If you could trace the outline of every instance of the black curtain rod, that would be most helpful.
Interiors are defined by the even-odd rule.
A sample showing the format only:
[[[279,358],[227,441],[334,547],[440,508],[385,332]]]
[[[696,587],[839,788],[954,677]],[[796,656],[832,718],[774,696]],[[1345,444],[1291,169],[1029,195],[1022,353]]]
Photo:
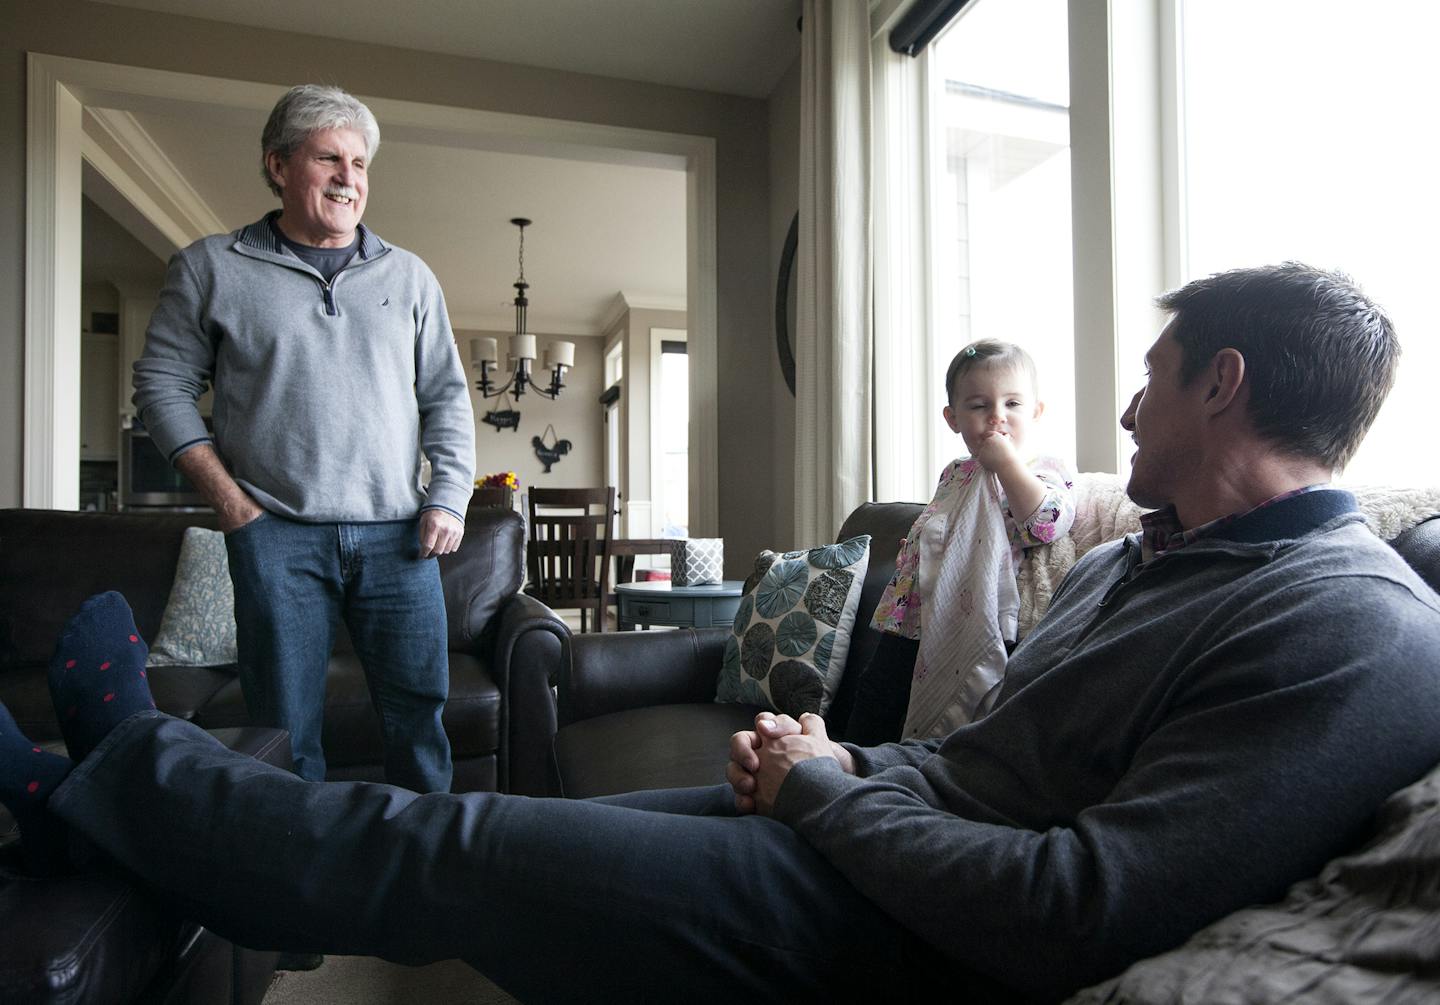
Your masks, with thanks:
[[[892,51],[913,57],[920,52],[960,13],[970,0],[919,0],[905,13],[890,33],[889,44]]]

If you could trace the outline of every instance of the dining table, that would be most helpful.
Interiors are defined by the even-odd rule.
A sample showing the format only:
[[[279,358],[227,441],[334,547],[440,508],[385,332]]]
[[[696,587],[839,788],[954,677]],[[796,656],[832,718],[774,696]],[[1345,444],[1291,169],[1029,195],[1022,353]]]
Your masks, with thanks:
[[[616,605],[618,610],[618,599],[614,591],[614,585],[633,581],[636,558],[643,555],[669,555],[676,540],[667,538],[627,538],[615,537],[609,543],[609,554],[612,561],[613,577],[606,585],[606,606]]]

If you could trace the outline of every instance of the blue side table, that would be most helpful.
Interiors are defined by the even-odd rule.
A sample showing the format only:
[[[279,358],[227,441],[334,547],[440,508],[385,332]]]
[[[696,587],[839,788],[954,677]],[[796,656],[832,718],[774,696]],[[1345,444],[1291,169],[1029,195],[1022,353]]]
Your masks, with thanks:
[[[616,584],[618,630],[625,631],[657,625],[697,628],[728,625],[733,622],[743,591],[743,581],[734,580],[715,585],[675,587],[665,580]]]

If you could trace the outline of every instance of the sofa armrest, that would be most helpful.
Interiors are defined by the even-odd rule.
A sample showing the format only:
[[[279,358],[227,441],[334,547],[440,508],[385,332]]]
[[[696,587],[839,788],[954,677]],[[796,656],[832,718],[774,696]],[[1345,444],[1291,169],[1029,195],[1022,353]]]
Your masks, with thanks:
[[[562,662],[558,691],[560,726],[623,710],[666,704],[707,703],[714,700],[725,644],[731,630],[723,627],[655,632],[624,632],[575,636],[570,639],[569,657]]]
[[[502,698],[497,770],[498,791],[526,794],[542,794],[550,791],[552,770],[550,752],[556,729],[556,706],[553,685],[563,661],[564,644],[571,634],[565,624],[548,606],[529,596],[517,593],[503,601],[496,615],[490,669]]]
[[[1391,544],[1433,589],[1440,591],[1440,516],[1432,516],[1420,522],[1397,536]]]
[[[478,645],[496,623],[497,615],[512,596],[520,591],[524,577],[524,531],[520,514],[497,507],[479,507],[469,511],[466,518],[465,531],[458,550],[438,558],[447,615],[449,648],[457,650],[469,650]]]

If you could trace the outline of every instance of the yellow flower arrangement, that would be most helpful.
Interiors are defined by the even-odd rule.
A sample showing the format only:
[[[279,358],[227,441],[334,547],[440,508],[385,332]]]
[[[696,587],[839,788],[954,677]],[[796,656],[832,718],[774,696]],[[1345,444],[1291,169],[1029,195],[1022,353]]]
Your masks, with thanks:
[[[505,487],[516,491],[519,486],[518,477],[514,471],[506,471],[486,475],[476,478],[474,482],[475,487]]]

